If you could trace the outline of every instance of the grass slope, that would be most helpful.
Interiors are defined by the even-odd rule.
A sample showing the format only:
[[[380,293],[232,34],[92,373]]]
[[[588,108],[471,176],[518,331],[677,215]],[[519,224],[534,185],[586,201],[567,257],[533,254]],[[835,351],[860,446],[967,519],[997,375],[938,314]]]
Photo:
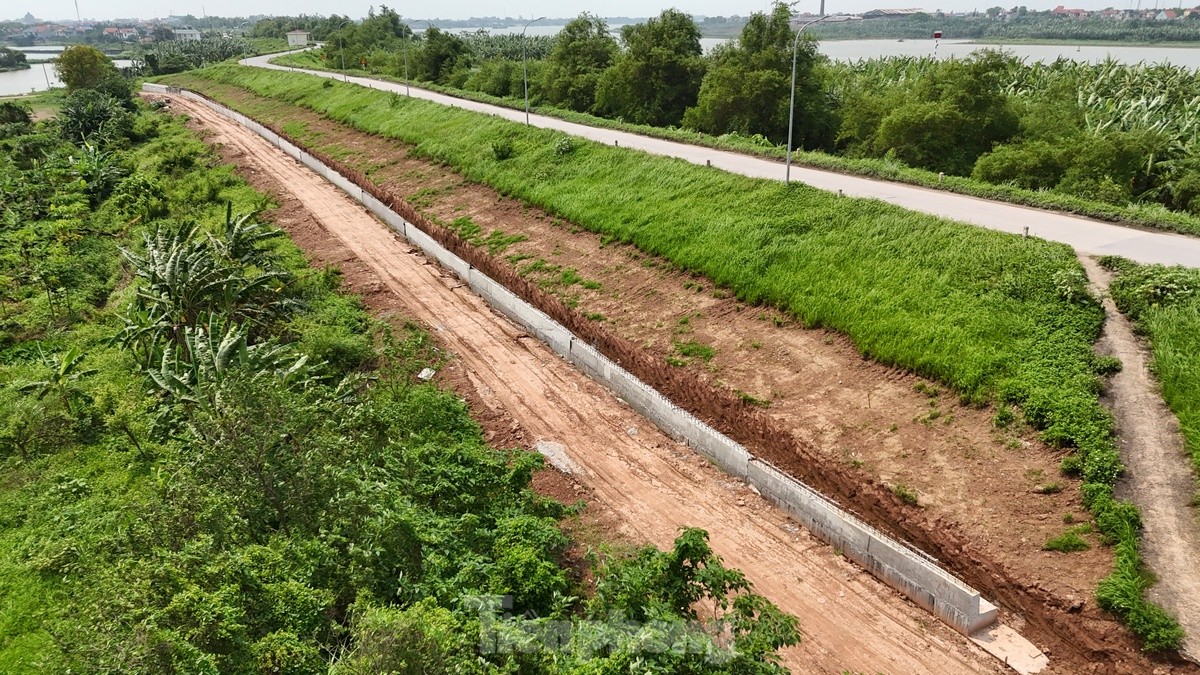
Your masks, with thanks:
[[[1068,246],[988,231],[907,211],[880,202],[842,199],[807,187],[742,177],[674,160],[568,138],[557,132],[530,128],[483,115],[315,77],[227,66],[167,78],[170,83],[199,90],[268,122],[285,123],[268,109],[249,111],[218,84],[232,85],[268,98],[304,106],[360,130],[406,141],[427,157],[446,163],[468,177],[545,209],[611,239],[627,242],[730,289],[743,301],[776,305],[810,326],[827,326],[849,335],[864,355],[950,384],[971,402],[997,400],[1018,405],[1049,442],[1078,450],[1064,465],[1084,477],[1083,495],[1107,541],[1118,543],[1117,569],[1100,590],[1102,604],[1127,619],[1149,648],[1171,648],[1181,639],[1172,619],[1140,597],[1149,580],[1141,570],[1136,534],[1139,524],[1136,507],[1112,499],[1112,485],[1122,469],[1112,439],[1112,421],[1096,397],[1103,387],[1091,347],[1104,320],[1101,308],[1086,292],[1086,277]]]
[[[1007,184],[995,184],[960,176],[942,176],[935,172],[884,159],[846,157],[820,152],[797,150],[792,153],[793,162],[800,165],[852,175],[876,178],[1050,210],[1076,214],[1101,220],[1192,235],[1200,235],[1200,218],[1153,203],[1134,203],[1122,206],[1047,190],[1033,190]],[[786,156],[785,147],[772,145],[764,139],[730,134],[715,136],[687,129],[634,124],[540,104],[530,109],[535,113],[595,127],[614,129],[669,140],[781,160]],[[276,57],[271,63],[331,72],[343,72],[403,84],[403,79],[383,73],[352,69],[344,71],[326,66],[313,51]],[[481,92],[455,88],[428,82],[416,82],[415,86],[462,98],[520,110],[524,108],[524,100],[492,96]]]

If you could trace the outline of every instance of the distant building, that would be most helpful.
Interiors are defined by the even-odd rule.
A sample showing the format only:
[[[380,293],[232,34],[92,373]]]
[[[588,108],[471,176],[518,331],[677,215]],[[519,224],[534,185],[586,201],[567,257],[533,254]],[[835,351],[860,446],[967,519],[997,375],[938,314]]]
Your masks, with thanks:
[[[921,9],[913,9],[879,9],[871,10],[862,14],[862,18],[866,19],[879,18],[897,18],[910,17],[923,12]]]
[[[287,37],[288,45],[294,47],[300,47],[307,46],[310,41],[310,32],[303,30],[294,30],[287,33]]]
[[[1156,15],[1154,19],[1161,21],[1172,20],[1178,18],[1177,13],[1173,10],[1164,10]]]
[[[200,31],[198,30],[187,28],[175,29],[172,32],[176,40],[183,41],[200,41],[202,36]]]

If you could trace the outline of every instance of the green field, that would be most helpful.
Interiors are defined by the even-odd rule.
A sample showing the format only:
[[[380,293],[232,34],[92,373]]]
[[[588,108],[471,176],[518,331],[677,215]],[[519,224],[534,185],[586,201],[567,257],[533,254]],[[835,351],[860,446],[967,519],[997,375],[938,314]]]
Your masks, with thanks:
[[[272,123],[270,108],[236,101],[237,86],[265,97],[300,105],[359,129],[410,142],[420,154],[452,166],[467,177],[533,204],[611,239],[627,242],[727,288],[743,301],[777,306],[810,327],[825,326],[847,334],[866,356],[948,383],[967,401],[983,404],[996,401],[1018,405],[1047,441],[1075,451],[1063,468],[1083,475],[1083,494],[1105,538],[1118,543],[1117,570],[1101,589],[1100,603],[1125,617],[1150,648],[1171,647],[1180,637],[1171,620],[1139,597],[1144,583],[1136,547],[1137,509],[1111,499],[1112,485],[1120,471],[1110,417],[1098,401],[1102,365],[1091,352],[1104,318],[1098,302],[1087,293],[1084,273],[1068,247],[979,229],[901,210],[882,203],[842,199],[802,186],[746,178],[682,162],[583,141],[473,113],[315,77],[224,66],[168,78],[170,83],[196,89]]]

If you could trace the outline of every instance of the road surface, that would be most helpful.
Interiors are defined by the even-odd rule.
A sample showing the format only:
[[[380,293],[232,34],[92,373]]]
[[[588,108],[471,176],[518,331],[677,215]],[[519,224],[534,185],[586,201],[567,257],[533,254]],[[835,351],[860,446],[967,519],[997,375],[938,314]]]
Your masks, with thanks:
[[[1120,255],[1139,262],[1200,267],[1200,239],[1178,234],[1137,229],[1077,216],[892,182],[803,167],[792,166],[792,179],[817,188],[850,196],[877,199],[912,210],[1016,234],[1024,233],[1027,226],[1029,235],[1068,244],[1083,255]],[[615,130],[592,127],[532,113],[529,117],[531,126],[553,129],[606,144],[614,144],[700,164],[710,162],[714,167],[751,177],[784,180],[785,167],[781,162]],[[476,102],[405,85],[368,78],[270,64],[269,60],[280,55],[273,54],[244,59],[242,65],[278,70],[299,72],[346,81],[368,87],[412,96],[451,106],[493,115],[523,123],[526,114],[522,111]]]

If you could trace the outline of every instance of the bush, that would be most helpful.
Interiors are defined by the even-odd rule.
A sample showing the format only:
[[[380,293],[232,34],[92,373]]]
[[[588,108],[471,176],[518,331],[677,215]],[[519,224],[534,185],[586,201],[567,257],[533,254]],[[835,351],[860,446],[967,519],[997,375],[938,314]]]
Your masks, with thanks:
[[[495,160],[502,161],[511,158],[514,153],[514,147],[512,141],[505,139],[492,142],[491,146]]]

